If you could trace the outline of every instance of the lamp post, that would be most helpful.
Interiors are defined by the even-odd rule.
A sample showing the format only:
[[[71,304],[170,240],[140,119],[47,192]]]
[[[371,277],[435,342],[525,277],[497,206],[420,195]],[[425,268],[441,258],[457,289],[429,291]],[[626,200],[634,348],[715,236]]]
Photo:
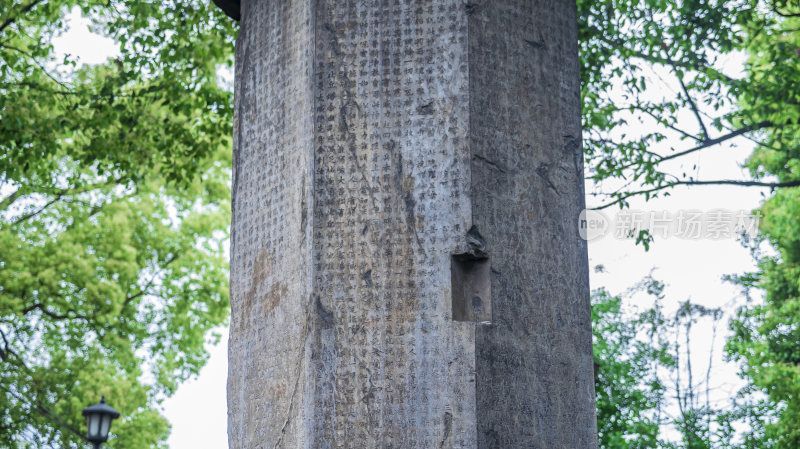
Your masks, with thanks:
[[[101,443],[107,441],[112,420],[119,417],[120,413],[104,403],[106,398],[102,396],[100,403],[86,408],[81,412],[87,419],[87,440],[94,444],[94,449],[99,449]]]

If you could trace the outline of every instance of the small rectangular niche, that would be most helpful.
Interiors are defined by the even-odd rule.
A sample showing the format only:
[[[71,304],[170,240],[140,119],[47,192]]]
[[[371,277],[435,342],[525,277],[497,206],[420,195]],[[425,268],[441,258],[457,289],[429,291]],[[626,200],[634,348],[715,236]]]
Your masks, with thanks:
[[[458,254],[451,256],[452,319],[456,321],[483,323],[491,322],[492,314],[490,268],[490,262],[488,258],[477,258],[468,254]]]

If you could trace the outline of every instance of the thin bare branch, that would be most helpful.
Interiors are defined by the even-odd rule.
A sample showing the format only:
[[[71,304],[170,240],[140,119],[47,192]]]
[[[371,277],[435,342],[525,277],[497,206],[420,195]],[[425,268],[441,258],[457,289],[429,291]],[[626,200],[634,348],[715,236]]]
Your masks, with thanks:
[[[677,132],[687,138],[700,142],[704,141],[704,139],[700,138],[677,127],[671,124],[664,122],[662,118],[652,112],[652,111],[642,108],[641,111],[650,116],[654,119],[659,123]]]
[[[672,154],[668,156],[661,157],[656,163],[660,163],[686,155],[719,144],[736,137],[750,132],[762,129],[781,126],[784,125],[777,125],[770,121],[763,121],[758,124],[747,126],[731,132],[722,136],[704,141],[702,144],[687,150]]]
[[[683,91],[685,97],[698,122],[704,137],[704,141],[709,140],[709,134],[704,122],[701,116],[698,108],[696,104],[689,93],[688,89],[685,84],[681,76],[675,73],[681,87]]]
[[[42,72],[46,76],[57,84],[68,90],[69,86],[65,83],[49,72],[47,68],[43,64],[38,61],[28,52],[17,47],[2,43],[0,43],[0,47],[6,48],[20,53],[25,55],[29,57],[32,61]]]
[[[746,187],[767,187],[773,189],[800,186],[800,180],[781,182],[766,182],[756,181],[734,180],[680,180],[671,182],[648,189],[630,192],[617,198],[616,200],[594,208],[592,210],[602,210],[617,204],[621,204],[631,197],[649,194],[677,186],[684,185],[728,185]]]
[[[668,66],[674,65],[683,68],[700,72],[710,73],[717,77],[721,78],[730,83],[735,83],[739,81],[727,75],[712,67],[707,63],[701,61],[697,64],[681,61],[675,61],[656,55],[648,54],[631,48],[626,45],[626,42],[620,39],[610,39],[604,36],[596,36],[601,40],[617,48],[634,57],[650,62]]]
[[[708,148],[753,131],[769,128],[778,128],[786,125],[776,124],[770,121],[762,121],[762,122],[732,131],[722,136],[704,141],[703,143],[695,147],[666,156],[658,156],[653,162],[657,164],[681,157]],[[637,162],[631,162],[620,167],[621,171],[635,166]],[[598,179],[595,175],[586,179]],[[648,154],[657,154],[652,152],[648,152]],[[787,123],[788,126],[795,123]]]

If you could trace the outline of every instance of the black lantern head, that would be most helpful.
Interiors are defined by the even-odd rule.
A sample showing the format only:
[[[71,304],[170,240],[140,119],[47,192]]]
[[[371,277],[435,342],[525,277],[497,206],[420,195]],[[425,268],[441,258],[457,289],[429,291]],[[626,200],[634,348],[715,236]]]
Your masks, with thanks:
[[[96,444],[104,442],[108,439],[112,419],[117,419],[121,414],[109,406],[105,404],[105,399],[103,395],[99,404],[90,406],[84,409],[82,413],[87,419],[87,425],[88,429],[87,436],[88,441]]]

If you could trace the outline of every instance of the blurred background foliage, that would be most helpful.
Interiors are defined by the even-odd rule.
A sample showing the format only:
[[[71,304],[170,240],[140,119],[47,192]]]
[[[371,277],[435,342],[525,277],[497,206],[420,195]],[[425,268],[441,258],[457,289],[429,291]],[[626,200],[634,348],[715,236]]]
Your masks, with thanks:
[[[218,74],[231,67],[236,26],[206,1],[116,1],[6,0],[0,6],[0,344],[0,448],[85,447],[82,409],[104,396],[122,415],[107,446],[121,448],[165,447],[169,428],[157,405],[174,392],[180,382],[197,373],[208,357],[205,345],[217,339],[214,329],[226,323],[228,312],[228,271],[224,246],[228,236],[230,204],[232,93]],[[113,39],[119,51],[104,63],[88,65],[55,52],[53,41],[66,31],[69,17],[80,14],[90,21],[93,33]]]

